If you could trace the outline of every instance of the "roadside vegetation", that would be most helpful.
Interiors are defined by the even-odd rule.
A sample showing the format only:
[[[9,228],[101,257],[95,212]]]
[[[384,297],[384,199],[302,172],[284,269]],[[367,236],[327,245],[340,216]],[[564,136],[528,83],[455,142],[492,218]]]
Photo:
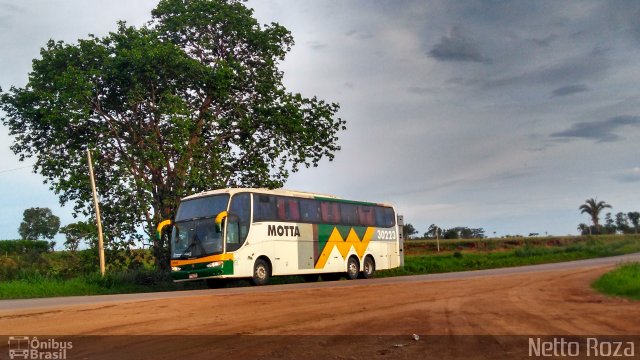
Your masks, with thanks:
[[[75,251],[52,251],[46,241],[12,240],[0,242],[0,299],[30,298],[41,297],[83,295],[94,295],[124,293],[202,289],[207,288],[203,282],[172,283],[168,273],[156,270],[152,253],[148,250],[132,250],[125,256],[114,251],[107,251],[107,276],[101,277],[98,272],[98,257],[95,249]],[[405,264],[403,268],[376,272],[376,276],[383,277],[484,269],[575,260],[640,252],[640,235],[603,235],[599,236],[498,239],[440,240],[440,253],[435,240],[414,240],[405,242]],[[273,278],[272,284],[294,283],[303,281],[301,276]],[[228,286],[244,286],[247,282],[237,281]]]
[[[629,263],[623,265],[612,271],[605,274],[592,284],[593,288],[603,293],[608,295],[625,297],[636,300],[640,300],[640,263]]]
[[[405,243],[405,267],[377,272],[377,276],[396,276],[474,270],[540,264],[619,255],[636,252],[640,252],[640,235],[613,235],[611,236],[559,237],[504,239],[480,239],[468,240],[440,241],[440,253],[435,252],[437,246],[436,241],[428,240],[409,241]]]
[[[203,283],[188,283],[174,284],[167,272],[159,271],[154,268],[153,254],[148,250],[106,251],[108,273],[102,278],[98,271],[98,256],[96,248],[77,251],[51,251],[48,241],[20,240],[2,240],[0,244],[0,299],[33,298],[38,297],[90,295],[178,290],[204,288]]]

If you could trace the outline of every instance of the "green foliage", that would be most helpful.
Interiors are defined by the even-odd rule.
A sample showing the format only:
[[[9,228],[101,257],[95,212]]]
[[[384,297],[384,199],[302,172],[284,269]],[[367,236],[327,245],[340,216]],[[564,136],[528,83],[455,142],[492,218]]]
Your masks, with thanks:
[[[90,37],[73,44],[49,41],[35,61],[25,88],[13,88],[0,95],[0,107],[6,114],[3,121],[14,138],[12,149],[22,160],[35,156],[34,170],[43,175],[63,203],[74,203],[74,213],[89,216],[93,212],[86,160],[86,149],[94,149],[95,175],[100,195],[107,247],[126,250],[133,241],[142,239],[138,232],[141,226],[151,236],[154,227],[160,220],[173,217],[180,197],[199,191],[231,186],[279,187],[300,166],[317,166],[322,158],[331,160],[339,149],[337,133],[345,128],[345,121],[336,117],[337,104],[288,92],[282,83],[283,74],[277,67],[294,43],[288,30],[277,24],[260,26],[250,9],[237,0],[162,0],[152,12],[153,21],[140,29],[120,23],[116,31],[103,38]],[[166,238],[154,240],[153,248],[158,266],[167,267]]]
[[[424,234],[424,238],[430,238],[434,239],[437,237],[441,239],[474,239],[476,238],[481,239],[485,237],[485,233],[483,228],[471,228],[463,226],[459,226],[448,229],[441,228],[434,224],[431,224],[429,228]]]
[[[23,214],[23,221],[19,227],[19,233],[22,238],[26,240],[51,239],[57,234],[60,225],[60,221],[59,217],[55,216],[49,208],[44,208],[37,207],[26,209]]]
[[[550,247],[536,239],[527,244],[527,240],[522,240],[513,250],[489,251],[485,244],[480,252],[477,247],[471,245],[472,251],[464,251],[460,250],[438,254],[421,252],[416,255],[405,255],[405,267],[396,269],[377,271],[377,276],[384,277],[389,276],[410,275],[486,269],[567,261],[626,254],[640,251],[640,238],[636,236],[603,236],[595,238],[576,238],[572,241],[554,240]],[[464,241],[452,241],[461,248],[460,244],[470,244],[474,242]],[[495,240],[483,240],[478,243],[488,243]]]
[[[620,296],[628,297],[636,300],[640,300],[640,263],[630,263],[621,266],[614,270],[605,274],[593,283],[592,286],[597,290],[606,294]]]
[[[0,240],[0,255],[15,254],[25,254],[29,252],[43,253],[49,251],[49,242],[41,240],[36,241],[30,240]]]
[[[597,198],[591,198],[586,200],[584,204],[580,205],[579,210],[583,213],[588,214],[591,218],[594,227],[592,232],[590,234],[600,234],[599,216],[600,212],[606,208],[611,208],[612,206],[603,201],[597,201]]]
[[[640,227],[640,212],[629,212],[628,211],[627,216],[629,220],[632,224],[634,233],[637,234]]]
[[[79,222],[68,224],[60,229],[60,232],[66,235],[65,247],[72,251],[76,251],[81,243],[84,242],[93,247],[97,247],[98,235],[97,226],[92,222],[79,221]]]
[[[418,233],[418,232],[414,227],[412,224],[408,223],[404,225],[403,226],[403,233],[405,238],[408,239],[412,236]]]

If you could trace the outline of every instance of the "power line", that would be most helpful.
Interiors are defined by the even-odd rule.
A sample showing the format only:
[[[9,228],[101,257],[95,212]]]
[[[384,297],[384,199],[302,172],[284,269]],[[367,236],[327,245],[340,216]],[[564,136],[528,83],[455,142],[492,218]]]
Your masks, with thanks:
[[[0,174],[1,174],[5,173],[19,170],[32,167],[31,166],[31,165],[27,166],[24,166],[16,168],[1,170],[0,169]]]

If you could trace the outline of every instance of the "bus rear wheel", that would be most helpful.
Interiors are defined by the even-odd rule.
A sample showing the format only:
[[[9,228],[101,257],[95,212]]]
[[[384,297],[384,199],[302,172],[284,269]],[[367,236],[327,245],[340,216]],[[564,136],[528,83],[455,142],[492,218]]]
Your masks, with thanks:
[[[359,272],[359,268],[360,268],[358,259],[356,257],[352,256],[353,257],[350,257],[347,263],[347,277],[349,280],[353,280],[358,278]]]
[[[252,281],[254,285],[259,286],[265,285],[269,282],[270,274],[270,269],[269,265],[266,261],[262,259],[258,259],[255,263],[253,272]]]
[[[375,264],[372,258],[368,256],[363,260],[363,270],[361,274],[360,274],[362,278],[367,279],[372,278],[374,274],[375,270]]]

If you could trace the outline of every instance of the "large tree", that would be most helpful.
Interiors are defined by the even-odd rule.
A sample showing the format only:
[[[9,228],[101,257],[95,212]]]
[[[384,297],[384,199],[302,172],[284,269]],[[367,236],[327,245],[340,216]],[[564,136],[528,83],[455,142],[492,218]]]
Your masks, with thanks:
[[[47,239],[52,239],[57,233],[60,226],[60,220],[58,216],[54,215],[49,208],[34,207],[24,210],[23,215],[23,221],[19,226],[19,233],[22,239],[34,240]]]
[[[597,201],[597,199],[591,198],[584,201],[586,202],[580,206],[579,209],[582,213],[588,214],[591,218],[594,228],[597,233],[600,231],[599,226],[599,215],[602,210],[606,208],[610,208],[612,206],[603,201]]]
[[[132,238],[141,227],[149,234],[160,219],[174,217],[179,198],[195,192],[230,186],[281,187],[291,172],[302,166],[316,166],[323,157],[332,160],[338,150],[337,135],[346,123],[336,116],[338,104],[286,91],[282,83],[283,74],[277,67],[293,44],[291,33],[279,24],[259,25],[250,9],[235,0],[162,0],[152,12],[152,21],[139,29],[120,22],[116,31],[104,37],[90,36],[73,44],[51,41],[41,50],[41,57],[35,60],[25,88],[13,88],[0,97],[0,106],[7,114],[3,121],[14,137],[12,149],[22,159],[36,157],[34,170],[42,174],[63,203],[73,202],[75,212],[88,216],[92,209],[85,150],[94,149],[95,170],[107,237],[111,239]],[[165,242],[160,238],[153,243],[158,265],[165,266]]]

